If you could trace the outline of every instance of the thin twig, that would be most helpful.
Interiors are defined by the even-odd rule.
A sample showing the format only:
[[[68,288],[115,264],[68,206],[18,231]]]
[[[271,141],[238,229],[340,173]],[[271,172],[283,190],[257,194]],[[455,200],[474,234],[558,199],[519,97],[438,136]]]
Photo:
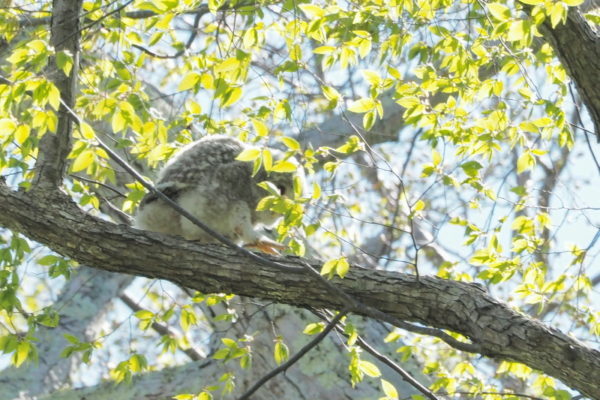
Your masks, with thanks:
[[[407,371],[386,356],[380,353],[360,336],[358,336],[356,343],[363,349],[396,372],[408,383],[428,398],[432,400],[440,400],[436,395],[418,381]],[[329,323],[329,317],[323,313],[316,310],[312,312]],[[338,332],[347,337],[348,337],[343,328],[344,323],[340,323],[336,328]]]
[[[155,331],[161,335],[175,336],[175,334],[169,327],[156,322],[152,322],[151,326]],[[136,312],[142,310],[142,308],[135,301],[125,294],[123,294],[118,297],[133,311]],[[206,359],[206,355],[203,355],[192,347],[186,349],[181,349],[191,360],[196,361]]]
[[[576,117],[579,125],[576,127],[581,130],[584,134],[587,146],[594,162],[597,170],[600,174],[600,164],[597,159],[593,149],[590,142],[588,135],[588,130],[583,128],[583,122],[581,116],[579,104],[577,102],[572,89],[571,84],[568,87],[571,98],[574,104]],[[570,125],[575,127],[575,125],[573,124]]]
[[[309,351],[321,342],[332,329],[334,329],[337,324],[347,313],[347,311],[340,311],[317,336],[303,347],[293,356],[284,363],[270,371],[261,378],[237,400],[246,400],[263,385],[268,381],[280,373],[285,371],[299,360]]]
[[[162,55],[155,53],[148,49],[142,46],[134,44],[133,47],[138,49],[153,57],[163,59],[169,59],[176,58],[184,54],[186,50],[190,48],[198,34],[198,29],[200,21],[203,15],[209,12],[209,9],[207,5],[202,5],[195,14],[194,21],[190,36],[187,41],[184,47],[172,55]]]

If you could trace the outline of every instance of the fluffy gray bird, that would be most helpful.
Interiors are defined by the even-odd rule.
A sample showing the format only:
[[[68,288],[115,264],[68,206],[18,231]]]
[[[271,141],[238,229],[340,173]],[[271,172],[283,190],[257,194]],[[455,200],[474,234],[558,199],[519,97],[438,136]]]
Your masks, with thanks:
[[[203,138],[186,146],[168,162],[160,172],[156,187],[206,225],[237,243],[269,253],[274,254],[285,247],[265,237],[255,230],[261,226],[269,227],[275,224],[281,215],[268,211],[256,211],[257,203],[269,193],[258,186],[258,182],[268,180],[276,186],[282,195],[293,195],[293,173],[267,173],[262,169],[252,177],[252,163],[235,160],[246,147],[243,143],[233,138],[217,135]],[[146,230],[182,236],[187,239],[206,243],[218,241],[177,212],[153,194],[149,193],[143,198],[135,218],[134,227]]]

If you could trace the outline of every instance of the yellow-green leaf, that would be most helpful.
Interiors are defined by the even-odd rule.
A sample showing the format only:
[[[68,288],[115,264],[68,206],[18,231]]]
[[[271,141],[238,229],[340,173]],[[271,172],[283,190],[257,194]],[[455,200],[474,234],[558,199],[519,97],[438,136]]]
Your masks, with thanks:
[[[287,345],[280,340],[277,340],[274,347],[274,358],[276,362],[278,365],[285,361],[289,358],[289,350]]]
[[[487,4],[488,9],[491,15],[498,20],[503,21],[507,20],[511,17],[510,9],[506,6],[504,4],[498,3],[494,2],[496,3],[491,3]]]
[[[515,21],[511,23],[510,23],[507,35],[507,40],[510,41],[518,41],[522,40],[525,36],[524,21]]]
[[[267,136],[269,131],[267,125],[262,121],[253,118],[251,121],[254,128],[254,129],[258,135],[262,137]]]
[[[374,364],[370,362],[364,360],[360,360],[358,366],[360,370],[361,371],[367,375],[371,377],[378,377],[382,374],[381,373],[378,367]]]
[[[398,399],[398,393],[394,385],[387,381],[383,379],[381,379],[381,383],[384,394],[390,399]]]
[[[113,115],[111,121],[112,128],[115,133],[118,132],[122,131],[125,127],[127,121],[124,117],[122,112],[118,110],[116,110]]]
[[[266,171],[271,171],[273,164],[272,156],[271,152],[267,149],[263,149],[262,152],[262,160],[264,167]]]
[[[336,48],[332,46],[319,46],[313,50],[313,53],[318,54],[329,54],[333,52]]]
[[[317,17],[323,17],[325,14],[325,10],[315,5],[311,4],[301,4],[298,6],[310,19]]]
[[[346,258],[339,258],[337,262],[336,268],[336,272],[340,278],[344,278],[347,273],[349,269],[349,264]]]
[[[183,91],[188,90],[196,86],[201,79],[201,75],[199,73],[195,72],[189,72],[183,79],[180,83],[178,87],[178,90]]]
[[[252,161],[256,159],[260,156],[261,152],[260,149],[253,148],[249,148],[244,150],[236,157],[236,160],[243,161]]]
[[[349,111],[357,113],[362,113],[367,112],[375,108],[376,106],[376,101],[370,98],[362,98],[350,104],[348,108]]]
[[[16,129],[14,133],[14,134],[15,139],[19,145],[23,144],[30,134],[30,129],[28,125],[19,125]]]
[[[543,4],[545,0],[518,0],[522,3],[530,5],[534,5]]]
[[[94,138],[95,134],[93,129],[90,125],[85,122],[81,122],[79,126],[80,133],[81,133],[83,137],[90,140]]]
[[[298,167],[293,163],[289,161],[285,160],[281,160],[276,163],[271,169],[271,171],[275,172],[284,173],[291,173],[296,171]]]
[[[24,341],[17,343],[17,347],[15,352],[13,356],[13,362],[16,367],[18,367],[26,360],[27,360],[29,353],[31,349],[31,345],[30,342]]]
[[[58,68],[61,69],[66,76],[69,76],[73,64],[72,57],[70,54],[65,51],[60,51],[56,53],[55,61]]]
[[[215,73],[220,73],[232,71],[236,70],[236,69],[240,68],[240,62],[237,58],[233,57],[232,57],[225,60],[214,67],[213,69]]]
[[[299,142],[292,138],[288,137],[282,137],[281,140],[290,150],[300,150],[301,148]]]
[[[73,172],[78,172],[87,169],[94,161],[95,157],[95,153],[91,150],[85,150],[78,155],[73,163],[71,168]]]
[[[412,210],[414,211],[412,212],[417,212],[423,210],[425,207],[425,202],[422,200],[418,200],[414,205]]]
[[[9,135],[10,134],[17,128],[17,124],[12,120],[7,118],[2,118],[4,119],[0,119],[0,137],[4,137]]]
[[[236,87],[232,89],[231,89],[225,97],[224,97],[222,105],[223,107],[227,107],[234,104],[235,103],[241,98],[242,93],[242,89],[240,87]]]
[[[517,172],[520,173],[532,168],[535,164],[536,162],[534,156],[529,151],[525,151],[518,159],[517,164]]]
[[[332,87],[328,86],[321,86],[324,95],[327,99],[331,101],[340,99],[341,95],[337,90]]]
[[[47,97],[49,102],[51,106],[54,110],[58,110],[60,106],[60,92],[56,86],[50,82],[49,87],[49,91]]]

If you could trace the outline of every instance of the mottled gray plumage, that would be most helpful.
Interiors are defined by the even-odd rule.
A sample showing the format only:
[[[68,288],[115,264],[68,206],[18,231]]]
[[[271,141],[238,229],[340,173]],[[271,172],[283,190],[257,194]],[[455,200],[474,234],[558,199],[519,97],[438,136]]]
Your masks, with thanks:
[[[256,211],[256,207],[260,199],[267,195],[266,191],[258,186],[258,182],[268,180],[278,187],[281,193],[289,195],[293,193],[293,173],[266,173],[263,168],[253,178],[252,173],[252,163],[234,159],[247,147],[238,140],[224,136],[216,135],[206,137],[187,146],[172,158],[160,172],[156,187],[205,224],[237,243],[273,253],[275,249],[282,249],[281,245],[266,238],[255,230],[261,225],[272,226],[281,215],[266,211]],[[216,242],[214,238],[173,209],[153,194],[147,194],[141,203],[135,219],[135,227],[147,230],[182,236],[187,239],[203,242]]]

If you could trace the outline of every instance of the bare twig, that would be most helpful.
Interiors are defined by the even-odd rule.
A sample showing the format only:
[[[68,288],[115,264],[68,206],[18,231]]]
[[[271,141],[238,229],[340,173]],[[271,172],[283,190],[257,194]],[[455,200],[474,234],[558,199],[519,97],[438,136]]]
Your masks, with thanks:
[[[374,348],[359,335],[356,342],[364,350],[399,374],[404,380],[428,398],[432,400],[439,400],[439,398],[419,382],[408,372],[389,358],[379,352]],[[330,323],[330,317],[316,310],[312,310],[315,314],[329,323]],[[335,328],[343,335],[348,337],[343,328],[343,321]]]
[[[249,389],[241,396],[237,400],[243,400],[247,399],[263,385],[278,374],[285,371],[299,360],[309,351],[320,343],[332,329],[334,329],[340,320],[346,315],[347,311],[343,311],[338,313],[319,334],[303,347],[293,356],[284,363],[267,373],[261,378]]]

